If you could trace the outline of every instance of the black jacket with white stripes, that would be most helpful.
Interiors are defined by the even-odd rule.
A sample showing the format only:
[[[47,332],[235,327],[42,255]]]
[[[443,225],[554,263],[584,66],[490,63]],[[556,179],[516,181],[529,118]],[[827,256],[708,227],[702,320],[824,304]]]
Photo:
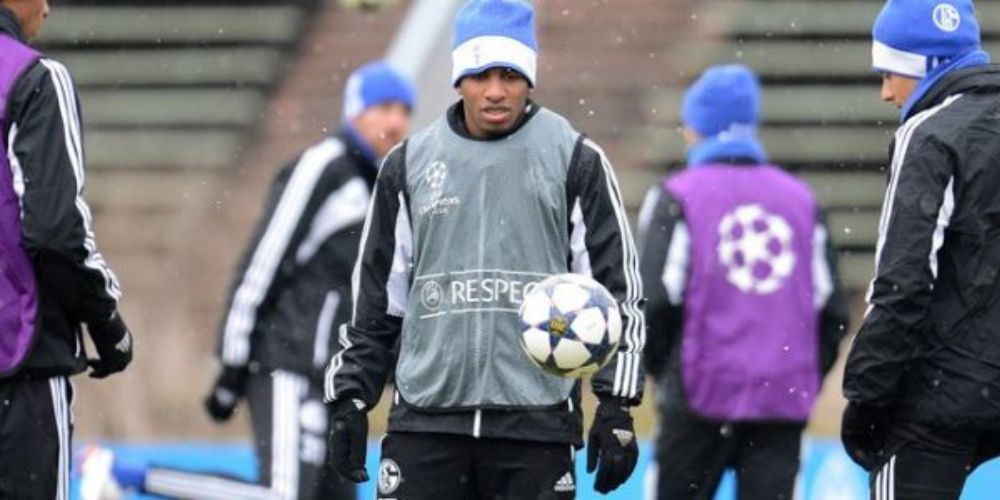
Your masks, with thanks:
[[[869,309],[848,357],[843,390],[849,400],[893,409],[897,419],[909,419],[934,425],[978,427],[1000,429],[1000,162],[1000,66],[982,66],[957,71],[942,78],[921,98],[896,133],[891,150],[889,177],[880,224],[876,273],[869,292]]]
[[[10,95],[6,129],[2,131],[2,139],[9,145],[8,152],[20,167],[24,189],[20,196],[23,245],[32,261],[37,282],[39,306],[35,344],[24,363],[11,377],[39,377],[79,373],[86,368],[86,356],[81,336],[81,324],[107,320],[117,309],[121,293],[119,281],[96,248],[90,210],[82,195],[85,177],[81,116],[74,84],[67,69],[57,61],[42,55],[17,81]],[[0,6],[0,31],[25,43],[25,38],[12,12]],[[94,339],[114,343],[119,339]]]
[[[646,316],[650,331],[643,360],[647,371],[658,384],[658,407],[661,412],[682,413],[689,411],[685,398],[681,374],[681,344],[684,321],[683,289],[668,290],[663,276],[672,276],[677,283],[687,283],[687,270],[682,267],[690,262],[690,245],[677,244],[674,238],[679,226],[687,224],[682,208],[662,182],[648,191],[640,213],[639,229],[641,273],[647,297]],[[836,362],[840,342],[846,333],[849,317],[848,305],[839,280],[837,253],[828,235],[824,215],[818,212],[816,230],[824,233],[817,240],[826,242],[825,248],[819,248],[813,257],[812,270],[825,269],[824,275],[830,276],[829,289],[822,293],[825,298],[818,312],[818,366],[825,375]],[[755,168],[752,161],[733,158],[724,163],[744,165],[748,168]]]
[[[359,399],[370,408],[377,403],[394,362],[394,347],[401,336],[404,318],[393,311],[390,274],[396,270],[397,245],[402,241],[411,241],[413,228],[407,222],[397,223],[397,218],[416,213],[408,188],[407,141],[390,153],[383,164],[375,187],[373,204],[367,219],[355,277],[356,308],[352,321],[341,330],[341,343],[348,347],[332,360],[326,382],[326,400]],[[582,221],[565,220],[571,235],[576,225],[583,229],[581,236],[594,278],[627,303],[622,309],[642,307],[637,258],[627,221],[617,215],[624,213],[624,205],[609,163],[601,150],[581,135],[577,140],[568,167],[565,186],[566,206],[581,205]],[[566,403],[550,407],[495,407],[422,409],[408,403],[396,392],[387,425],[390,432],[424,432],[468,435],[477,437],[582,444],[581,384],[577,382]],[[624,405],[636,405],[641,401],[643,375],[639,361],[645,336],[641,312],[635,316],[623,312],[623,322],[636,321],[639,339],[623,339],[619,357],[594,375],[591,382],[593,392],[601,399]],[[531,102],[523,122],[502,137],[476,140],[465,129],[463,105],[460,101],[447,110],[447,125],[454,134],[469,140],[502,141],[522,128],[537,115],[541,107]],[[571,267],[573,249],[567,240],[567,273]],[[624,357],[636,360],[625,367],[617,361]],[[448,353],[425,353],[430,360]],[[421,251],[415,247],[411,259],[419,259]],[[619,376],[630,369],[634,372],[630,377]],[[412,268],[418,264],[412,261],[404,265]]]
[[[238,266],[225,314],[221,320],[219,354],[223,365],[265,371],[279,369],[301,374],[321,383],[324,367],[338,348],[335,334],[336,326],[348,320],[351,308],[350,278],[377,168],[352,133],[345,131],[329,137],[307,150],[278,173],[273,182],[261,217]]]

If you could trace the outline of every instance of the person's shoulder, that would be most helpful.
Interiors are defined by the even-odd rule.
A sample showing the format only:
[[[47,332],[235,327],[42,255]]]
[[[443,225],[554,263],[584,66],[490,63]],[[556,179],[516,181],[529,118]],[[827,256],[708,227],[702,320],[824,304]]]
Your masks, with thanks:
[[[790,171],[778,165],[772,164],[767,164],[754,167],[761,175],[769,177],[766,182],[791,189],[803,190],[811,192],[811,188],[807,181]]]
[[[935,105],[911,116],[902,123],[895,133],[896,140],[908,145],[915,144],[922,144],[926,138],[934,138],[947,140],[954,133],[960,133],[966,128],[980,115],[984,109],[982,102],[965,94],[953,94]]]
[[[49,78],[58,86],[73,87],[73,77],[68,67],[58,60],[40,53],[27,74],[36,75],[40,78]]]

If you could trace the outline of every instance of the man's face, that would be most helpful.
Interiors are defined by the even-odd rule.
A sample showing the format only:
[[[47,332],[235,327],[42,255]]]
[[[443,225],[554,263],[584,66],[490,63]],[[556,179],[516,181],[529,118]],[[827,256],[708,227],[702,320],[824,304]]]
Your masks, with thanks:
[[[885,72],[882,75],[881,99],[886,102],[891,102],[898,108],[902,108],[912,94],[919,80],[914,78]]]
[[[492,68],[479,74],[467,76],[461,80],[458,91],[463,100],[467,131],[474,137],[485,138],[505,134],[517,125],[524,113],[530,91],[527,79],[516,71],[505,68]]]
[[[379,158],[384,157],[392,147],[399,143],[406,136],[410,122],[410,110],[403,103],[391,101],[379,104],[368,108],[351,121],[354,128],[373,150]]]
[[[0,0],[0,5],[8,8],[14,13],[25,35],[28,39],[32,39],[37,36],[45,19],[49,13],[48,0]]]

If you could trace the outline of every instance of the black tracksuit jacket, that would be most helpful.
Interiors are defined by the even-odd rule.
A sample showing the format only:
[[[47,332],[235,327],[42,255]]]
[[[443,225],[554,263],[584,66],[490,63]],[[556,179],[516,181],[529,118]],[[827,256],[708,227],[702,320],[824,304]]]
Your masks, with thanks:
[[[219,352],[224,365],[232,367],[250,367],[255,371],[285,370],[301,374],[321,384],[324,367],[339,348],[335,328],[349,319],[351,308],[351,275],[356,258],[361,231],[377,169],[352,134],[343,132],[331,136],[308,150],[278,172],[274,180],[262,215],[240,262],[221,324]]]
[[[81,324],[107,320],[116,310],[121,294],[120,283],[96,247],[90,209],[83,196],[85,173],[81,114],[73,81],[67,69],[60,63],[43,55],[18,79],[10,94],[6,129],[2,131],[2,140],[10,145],[8,152],[16,156],[24,180],[24,191],[21,195],[23,244],[34,266],[39,304],[35,343],[22,365],[6,378],[44,377],[76,374],[86,369],[86,354],[81,336]],[[12,12],[0,6],[0,32],[25,42],[24,34]],[[94,338],[95,342],[114,343],[121,339]]]
[[[1000,214],[1000,66],[981,66],[957,71],[942,78],[920,99],[895,135],[891,151],[889,179],[880,225],[876,275],[869,292],[869,309],[848,357],[843,389],[848,400],[894,409],[895,418],[936,425],[1000,429]]]

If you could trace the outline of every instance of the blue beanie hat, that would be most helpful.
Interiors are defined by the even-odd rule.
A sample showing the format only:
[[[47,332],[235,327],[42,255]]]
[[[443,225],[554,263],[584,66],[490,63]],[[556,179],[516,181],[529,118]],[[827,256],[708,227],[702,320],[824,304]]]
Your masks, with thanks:
[[[455,22],[452,49],[453,66],[452,81],[456,87],[463,77],[477,74],[492,68],[501,67],[513,69],[525,76],[531,86],[535,87],[538,45],[535,34],[534,12],[531,5],[521,0],[470,0],[460,9]]]
[[[754,135],[755,128],[759,121],[760,109],[760,87],[757,77],[748,67],[738,64],[712,66],[691,86],[684,96],[681,113],[682,122],[706,139],[727,132],[737,134]]]
[[[916,78],[923,78],[936,67],[980,49],[980,30],[971,0],[889,0],[876,19],[873,30],[872,62],[874,70]]]
[[[349,122],[369,108],[387,102],[399,102],[412,110],[415,105],[415,90],[407,78],[382,61],[375,61],[360,67],[352,73],[347,82],[344,92],[343,117],[345,122]]]

